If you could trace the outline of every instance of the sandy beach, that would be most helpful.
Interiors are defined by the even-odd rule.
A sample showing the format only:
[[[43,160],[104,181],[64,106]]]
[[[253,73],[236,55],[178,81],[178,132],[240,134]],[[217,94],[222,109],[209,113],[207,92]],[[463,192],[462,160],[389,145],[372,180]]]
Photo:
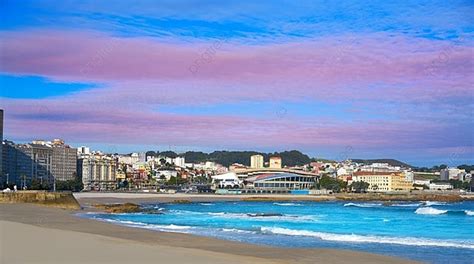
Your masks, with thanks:
[[[159,232],[115,225],[107,223],[81,218],[75,215],[79,212],[86,212],[92,203],[124,202],[163,202],[184,198],[178,195],[128,194],[78,194],[77,199],[85,209],[78,211],[74,211],[29,204],[0,204],[0,247],[1,263],[130,263],[293,263],[416,263],[406,260],[362,252],[328,249],[293,249],[268,247],[178,233]],[[201,196],[192,196],[185,195],[186,199],[192,200],[207,201],[218,199],[228,200],[233,197]]]

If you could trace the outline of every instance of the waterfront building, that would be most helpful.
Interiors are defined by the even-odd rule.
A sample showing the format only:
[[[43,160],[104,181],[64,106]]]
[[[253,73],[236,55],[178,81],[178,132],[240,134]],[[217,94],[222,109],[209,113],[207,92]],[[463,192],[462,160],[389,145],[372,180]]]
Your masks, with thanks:
[[[118,162],[117,158],[111,157],[105,155],[94,153],[95,154],[83,155],[79,156],[77,163],[77,168],[78,174],[81,178],[84,186],[84,190],[97,190],[95,191],[111,190],[116,188],[116,177]]]
[[[286,192],[292,190],[307,190],[313,188],[315,185],[315,176],[307,176],[297,175],[289,173],[276,173],[274,174],[267,174],[250,177],[245,180],[250,186],[257,190],[268,191],[279,191]]]
[[[429,185],[429,189],[432,190],[442,191],[447,190],[452,190],[453,188],[454,187],[450,184],[448,183],[430,183]]]
[[[281,157],[270,157],[269,164],[269,168],[273,168],[280,169],[282,168],[282,161]]]
[[[440,180],[443,181],[448,181],[449,179],[449,173],[448,169],[442,169],[440,172]]]
[[[59,139],[54,139],[50,145],[52,149],[52,154],[51,171],[52,177],[56,180],[62,181],[73,180],[76,178],[77,168],[77,150],[65,144],[63,140]]]
[[[264,157],[261,155],[252,155],[250,159],[250,167],[258,169],[259,168],[263,168],[264,166]]]
[[[6,173],[4,173],[3,166],[3,125],[4,113],[2,109],[0,109],[0,179],[2,179],[2,177],[6,176]]]
[[[6,176],[6,182],[24,187],[30,185],[32,180],[37,180],[43,183],[47,183],[51,182],[52,150],[49,146],[34,144],[16,144],[10,141],[2,141],[3,153],[2,158],[5,162],[3,169]]]
[[[361,181],[369,183],[368,191],[384,191],[382,192],[391,191],[410,191],[413,187],[413,182],[406,180],[404,173],[398,172],[375,172],[363,171],[354,172],[352,178],[351,176],[351,181],[347,182],[350,184],[353,182]]]

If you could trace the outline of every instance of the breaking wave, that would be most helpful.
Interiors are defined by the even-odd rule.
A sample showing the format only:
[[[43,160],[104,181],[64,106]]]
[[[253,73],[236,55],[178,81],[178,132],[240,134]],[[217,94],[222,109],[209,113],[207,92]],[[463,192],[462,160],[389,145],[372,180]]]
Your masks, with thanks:
[[[343,207],[351,207],[349,206],[357,207],[368,208],[379,207],[383,205],[380,203],[347,203],[343,205],[345,206]]]
[[[444,214],[448,212],[448,210],[442,210],[430,207],[420,207],[422,208],[418,208],[415,212],[416,214],[429,215],[437,215]]]
[[[422,239],[410,237],[391,237],[366,235],[344,234],[339,234],[301,230],[297,230],[275,227],[262,227],[261,230],[263,233],[293,236],[298,236],[315,237],[322,240],[343,242],[366,243],[372,243],[393,244],[417,246],[425,246],[448,247],[459,248],[474,249],[474,244],[464,242],[464,243],[440,240]]]
[[[285,206],[302,206],[302,204],[292,203],[273,203],[274,205]]]
[[[226,218],[247,219],[252,219],[261,221],[264,220],[270,220],[274,221],[276,220],[292,222],[316,222],[318,221],[317,217],[308,215],[303,216],[295,215],[277,215],[267,214],[269,215],[261,214],[261,215],[253,213],[252,214],[242,213],[236,213],[216,212],[212,212],[207,214],[209,214],[209,215],[222,218]]]
[[[418,207],[422,204],[418,203],[400,203],[398,204],[392,204],[389,206],[398,207]]]

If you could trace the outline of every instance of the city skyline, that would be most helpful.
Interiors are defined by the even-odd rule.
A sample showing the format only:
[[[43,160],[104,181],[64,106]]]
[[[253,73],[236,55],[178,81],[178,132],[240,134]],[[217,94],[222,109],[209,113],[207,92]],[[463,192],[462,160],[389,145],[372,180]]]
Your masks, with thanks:
[[[313,157],[336,159],[341,156],[353,158],[393,158],[417,166],[474,163],[473,78],[473,22],[468,14],[474,11],[474,5],[465,1],[450,2],[432,1],[426,5],[403,3],[392,4],[379,1],[356,5],[350,2],[336,4],[282,1],[275,3],[207,2],[139,1],[132,5],[119,2],[113,6],[87,1],[56,4],[49,1],[2,1],[0,69],[0,108],[5,110],[4,138],[18,142],[28,142],[35,139],[61,138],[77,147],[84,145],[108,152],[129,152],[153,150],[171,150],[176,151],[251,150],[269,152],[297,149]]]

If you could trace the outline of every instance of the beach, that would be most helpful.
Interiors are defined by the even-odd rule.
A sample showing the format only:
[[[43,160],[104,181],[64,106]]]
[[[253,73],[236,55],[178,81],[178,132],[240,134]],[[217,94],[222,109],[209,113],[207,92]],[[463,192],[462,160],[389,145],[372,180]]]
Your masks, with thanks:
[[[178,233],[153,231],[117,225],[78,217],[76,214],[80,212],[85,213],[91,209],[90,204],[101,203],[127,202],[144,203],[167,202],[184,198],[180,195],[128,194],[85,194],[75,195],[84,209],[79,211],[59,209],[46,206],[29,204],[0,204],[0,231],[1,235],[0,248],[3,263],[126,263],[130,262],[143,263],[289,263],[416,263],[408,260],[356,251],[312,248],[304,249],[270,247]],[[202,201],[228,200],[233,197],[204,196],[200,195],[191,196],[183,195],[188,199]]]

